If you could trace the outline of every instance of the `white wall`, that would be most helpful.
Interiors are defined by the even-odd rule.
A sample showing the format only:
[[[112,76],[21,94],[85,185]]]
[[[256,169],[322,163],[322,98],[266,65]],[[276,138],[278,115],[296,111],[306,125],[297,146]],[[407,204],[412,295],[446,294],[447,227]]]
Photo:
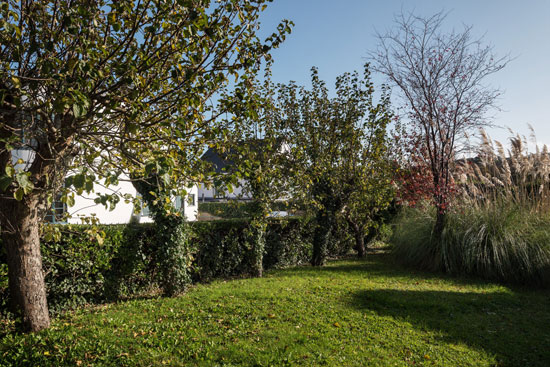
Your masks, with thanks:
[[[126,181],[119,181],[119,184],[115,186],[112,185],[107,188],[99,184],[94,185],[94,193],[75,196],[75,205],[67,209],[71,216],[68,220],[69,223],[82,223],[81,216],[88,217],[95,215],[101,224],[120,224],[129,223],[133,215],[141,223],[150,223],[154,221],[148,216],[144,216],[139,213],[134,215],[134,207],[132,203],[125,203],[122,198],[112,211],[101,204],[95,204],[94,199],[100,194],[111,194],[116,193],[120,195],[129,194],[136,198],[137,192],[131,182]],[[198,200],[197,198],[194,205],[189,205],[186,200],[184,203],[184,213],[188,221],[196,221],[198,214]],[[198,197],[198,190],[197,185],[193,185],[188,191],[189,194],[195,194],[196,198]],[[127,179],[127,177],[121,177],[122,180]]]
[[[28,168],[32,163],[34,159],[35,153],[35,152],[29,149],[20,149],[16,150],[12,150],[12,164],[14,164],[14,168],[17,170],[24,170]],[[16,162],[20,159],[22,160],[26,163],[20,164],[16,164]]]
[[[78,224],[82,223],[82,217],[89,217],[96,216],[101,224],[120,224],[129,223],[133,215],[136,216],[140,223],[144,223],[153,222],[150,217],[139,214],[134,214],[134,207],[132,203],[125,203],[122,197],[112,211],[101,204],[97,204],[93,201],[100,194],[113,194],[115,193],[120,195],[129,194],[133,197],[137,197],[137,192],[132,183],[128,181],[128,177],[123,175],[118,185],[106,187],[100,183],[94,184],[94,192],[89,194],[75,195],[75,204],[66,211],[72,216],[68,219],[68,223],[74,224]],[[29,149],[20,149],[12,151],[12,162],[17,170],[24,169],[33,162],[35,152]],[[184,202],[184,213],[188,221],[195,221],[198,216],[198,206],[199,196],[197,184],[187,189],[188,194],[195,194],[195,205],[190,205],[186,199]],[[20,158],[26,163],[20,164],[15,164]]]
[[[83,223],[79,217],[88,217],[95,215],[101,224],[120,224],[129,222],[133,214],[134,207],[132,203],[125,203],[122,198],[112,211],[107,208],[103,205],[94,203],[94,199],[98,197],[98,194],[112,194],[116,193],[121,195],[126,194],[130,194],[136,198],[137,192],[130,181],[120,181],[118,185],[114,186],[112,185],[107,188],[97,182],[94,186],[94,192],[89,194],[75,195],[75,205],[67,209],[71,216],[68,220],[69,223]],[[121,179],[127,179],[127,177],[121,177]]]
[[[193,185],[190,189],[186,190],[188,191],[188,195],[194,195],[195,199],[194,205],[186,200],[184,202],[185,206],[184,207],[184,213],[186,217],[186,220],[190,221],[194,221],[197,220],[198,214],[198,204],[199,200],[198,193],[198,185]]]

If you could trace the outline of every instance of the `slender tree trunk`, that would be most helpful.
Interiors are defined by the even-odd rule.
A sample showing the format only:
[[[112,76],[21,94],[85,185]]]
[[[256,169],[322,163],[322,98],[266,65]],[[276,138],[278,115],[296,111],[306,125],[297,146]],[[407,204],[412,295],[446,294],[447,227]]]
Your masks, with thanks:
[[[352,248],[357,251],[357,254],[359,258],[364,258],[366,255],[365,241],[364,240],[365,236],[364,229],[355,222],[348,217],[347,216],[347,221],[349,225],[352,229],[354,234],[355,242],[355,246]]]
[[[39,200],[38,196],[28,195],[21,201],[3,197],[0,202],[2,238],[7,254],[9,284],[10,294],[12,303],[22,315],[24,329],[32,331],[38,331],[49,327],[50,323],[46,294],[40,247],[38,206]]]
[[[447,215],[445,211],[438,210],[436,217],[436,221],[434,227],[433,232],[436,242],[440,242],[442,239],[443,233],[446,223]]]
[[[320,266],[324,265],[326,259],[329,239],[331,231],[332,226],[332,222],[329,214],[324,209],[318,213],[317,218],[317,225],[314,233],[313,244],[313,254],[311,262],[311,266]]]
[[[185,223],[185,216],[167,212],[163,202],[170,198],[168,189],[164,187],[158,177],[154,175],[148,178],[131,175],[133,180],[133,184],[137,191],[142,197],[145,204],[149,207],[156,231],[155,234],[156,251],[155,256],[160,269],[158,282],[163,291],[164,295],[171,297],[184,292],[187,288],[191,280],[188,264],[190,259],[189,238],[188,229]]]
[[[254,254],[253,262],[252,267],[252,276],[259,277],[263,277],[263,257],[265,249],[266,235],[266,223],[252,223],[250,229],[249,239],[252,243]]]

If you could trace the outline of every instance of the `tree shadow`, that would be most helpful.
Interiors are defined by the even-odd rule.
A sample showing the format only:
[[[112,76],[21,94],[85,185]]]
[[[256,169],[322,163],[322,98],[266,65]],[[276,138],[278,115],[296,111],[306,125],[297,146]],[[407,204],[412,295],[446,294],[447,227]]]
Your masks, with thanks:
[[[351,306],[360,310],[374,312],[381,316],[388,316],[408,322],[418,329],[436,331],[441,341],[453,343],[461,342],[477,349],[481,349],[496,356],[499,366],[550,366],[550,293],[545,291],[537,293],[531,292],[507,293],[469,293],[438,291],[422,291],[383,289],[365,290],[354,293],[351,298]]]

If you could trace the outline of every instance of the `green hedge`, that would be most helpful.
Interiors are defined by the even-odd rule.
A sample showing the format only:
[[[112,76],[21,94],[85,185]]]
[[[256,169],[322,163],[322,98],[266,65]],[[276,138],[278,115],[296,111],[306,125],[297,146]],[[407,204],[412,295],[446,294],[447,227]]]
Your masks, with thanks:
[[[154,227],[148,223],[138,225],[105,225],[98,228],[105,232],[105,240],[100,244],[85,233],[89,226],[81,225],[58,226],[62,234],[60,241],[42,241],[41,249],[50,309],[54,313],[83,304],[115,299],[143,291],[154,285],[153,281],[156,269],[154,263],[154,250],[149,243]],[[0,294],[2,301],[0,308],[3,312],[7,309],[8,295],[8,282],[6,261],[3,246],[0,255]]]
[[[61,226],[62,236],[60,241],[50,242],[42,241],[43,264],[50,308],[55,313],[84,304],[114,300],[149,291],[157,287],[155,280],[159,269],[155,257],[156,250],[152,241],[155,228],[153,224],[131,224],[127,225],[106,225],[99,228],[106,233],[104,242],[100,244],[85,234],[86,226],[79,225]],[[194,222],[189,227],[192,233],[193,251],[192,277],[195,282],[206,281],[220,277],[248,276],[252,271],[254,243],[246,243],[244,233],[248,226],[248,221],[240,219],[205,222]],[[308,261],[311,255],[310,239],[313,225],[307,219],[301,218],[272,219],[268,227],[264,263],[264,269],[300,264]],[[7,269],[3,247],[0,253],[0,310],[4,313],[7,309],[8,292]]]

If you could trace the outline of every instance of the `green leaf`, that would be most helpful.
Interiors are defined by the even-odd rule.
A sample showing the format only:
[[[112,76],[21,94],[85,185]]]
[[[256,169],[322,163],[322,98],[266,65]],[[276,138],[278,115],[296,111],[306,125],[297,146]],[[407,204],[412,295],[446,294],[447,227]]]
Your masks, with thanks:
[[[4,192],[9,187],[12,182],[12,178],[6,175],[2,175],[1,177],[0,175],[0,191]]]
[[[10,177],[13,177],[15,174],[15,170],[13,166],[6,166],[5,171],[6,175]]]
[[[74,117],[77,118],[81,117],[85,115],[87,111],[85,109],[81,104],[77,103],[75,103],[72,108]]]
[[[17,201],[21,201],[23,198],[24,194],[24,190],[22,188],[18,188],[14,193],[14,197]]]
[[[27,172],[18,172],[15,177],[17,182],[18,183],[20,188],[23,189],[23,190],[25,194],[29,194],[34,188],[34,184],[30,181],[30,174]]]
[[[78,174],[74,176],[73,177],[73,181],[72,179],[73,186],[77,189],[83,188],[85,183],[85,176],[82,174]]]

